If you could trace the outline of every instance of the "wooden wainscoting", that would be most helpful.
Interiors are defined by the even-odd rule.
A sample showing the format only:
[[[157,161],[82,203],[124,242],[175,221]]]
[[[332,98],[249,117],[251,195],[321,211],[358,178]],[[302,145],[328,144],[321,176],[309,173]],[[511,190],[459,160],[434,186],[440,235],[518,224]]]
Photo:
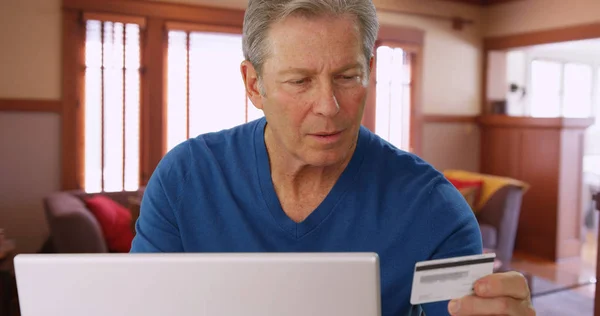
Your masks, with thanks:
[[[581,249],[581,222],[580,205],[583,149],[583,137],[585,129],[593,123],[591,119],[536,118],[524,117],[514,117],[499,115],[485,115],[479,119],[481,131],[481,172],[523,180],[531,186],[523,198],[515,250],[548,260],[554,261],[577,257]]]
[[[424,115],[424,123],[477,123],[477,116],[473,115],[434,115]]]

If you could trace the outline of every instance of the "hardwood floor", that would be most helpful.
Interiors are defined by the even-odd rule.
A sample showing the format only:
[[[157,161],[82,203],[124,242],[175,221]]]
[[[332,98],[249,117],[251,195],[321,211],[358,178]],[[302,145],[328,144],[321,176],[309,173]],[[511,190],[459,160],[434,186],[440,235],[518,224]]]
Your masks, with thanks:
[[[593,302],[595,294],[597,246],[597,236],[591,232],[586,234],[586,240],[582,248],[580,258],[565,260],[556,263],[543,260],[520,253],[515,253],[511,266],[512,269],[534,276],[531,284],[534,304],[539,311],[538,315],[544,316],[549,315],[574,315],[591,316],[593,312]]]

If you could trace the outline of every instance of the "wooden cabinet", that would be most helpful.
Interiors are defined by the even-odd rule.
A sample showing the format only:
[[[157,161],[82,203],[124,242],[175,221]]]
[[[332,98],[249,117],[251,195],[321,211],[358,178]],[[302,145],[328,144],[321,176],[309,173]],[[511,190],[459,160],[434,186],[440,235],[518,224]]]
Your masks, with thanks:
[[[479,118],[481,134],[481,171],[485,173],[515,178],[527,182],[531,187],[524,196],[515,246],[515,250],[554,261],[565,258],[579,256],[581,244],[581,209],[580,205],[584,138],[585,129],[593,123],[593,119],[515,117],[500,115],[486,115]]]

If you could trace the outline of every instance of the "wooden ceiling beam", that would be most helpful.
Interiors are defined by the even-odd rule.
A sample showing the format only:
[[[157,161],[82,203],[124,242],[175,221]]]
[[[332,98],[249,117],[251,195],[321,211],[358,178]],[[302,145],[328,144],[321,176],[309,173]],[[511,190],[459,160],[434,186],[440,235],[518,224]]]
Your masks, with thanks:
[[[525,1],[523,0],[439,0],[442,1],[453,2],[458,3],[462,3],[480,6],[487,6],[494,5],[511,2],[520,1]]]

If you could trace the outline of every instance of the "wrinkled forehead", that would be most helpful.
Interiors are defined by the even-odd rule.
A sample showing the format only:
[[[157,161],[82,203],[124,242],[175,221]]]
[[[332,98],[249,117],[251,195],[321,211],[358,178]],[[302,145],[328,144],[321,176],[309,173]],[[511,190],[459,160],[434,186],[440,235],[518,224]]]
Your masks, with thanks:
[[[359,27],[355,17],[348,15],[342,15],[338,16],[326,15],[317,16],[298,13],[287,17],[271,25],[267,36],[266,47],[267,51],[265,66],[279,68],[284,67],[323,67],[327,66],[334,67],[349,63],[359,63],[366,66],[367,62],[363,54]]]

